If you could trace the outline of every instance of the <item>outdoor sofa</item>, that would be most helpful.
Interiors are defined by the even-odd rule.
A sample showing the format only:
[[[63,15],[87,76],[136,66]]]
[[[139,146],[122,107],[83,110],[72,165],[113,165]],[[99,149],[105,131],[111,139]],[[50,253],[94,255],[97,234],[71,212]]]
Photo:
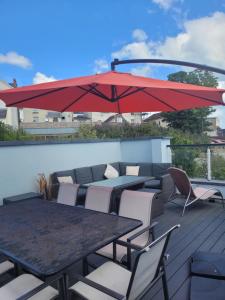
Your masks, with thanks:
[[[108,164],[100,164],[98,165],[90,166],[61,171],[57,171],[50,175],[51,188],[50,189],[51,197],[56,199],[58,194],[59,184],[58,177],[64,177],[69,176],[73,179],[73,183],[80,184],[80,185],[103,180],[107,180],[104,175],[107,165]],[[143,176],[152,177],[151,179],[145,183],[145,187],[151,189],[161,189],[162,185],[162,176],[167,173],[167,169],[172,165],[168,163],[147,163],[142,162],[138,163],[128,162],[114,162],[109,164],[111,165],[119,172],[119,176],[126,175],[126,166],[139,166],[139,176]]]

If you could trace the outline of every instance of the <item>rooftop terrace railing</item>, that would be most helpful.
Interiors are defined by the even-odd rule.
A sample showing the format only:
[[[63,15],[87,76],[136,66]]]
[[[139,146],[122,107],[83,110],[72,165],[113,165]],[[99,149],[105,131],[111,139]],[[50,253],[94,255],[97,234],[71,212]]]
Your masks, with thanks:
[[[170,147],[172,154],[172,163],[177,167],[179,167],[185,170],[191,178],[204,178],[208,180],[225,180],[225,144],[185,144],[183,145],[167,145]]]

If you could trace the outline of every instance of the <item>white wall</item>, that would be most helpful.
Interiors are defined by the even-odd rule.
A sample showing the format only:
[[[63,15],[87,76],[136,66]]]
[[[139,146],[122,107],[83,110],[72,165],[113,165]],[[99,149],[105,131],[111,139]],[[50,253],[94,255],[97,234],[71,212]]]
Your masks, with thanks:
[[[0,143],[0,205],[3,198],[9,196],[32,191],[37,191],[37,185],[36,181],[38,173],[43,173],[48,177],[49,174],[55,171],[71,169],[79,167],[88,166],[103,163],[120,161],[147,162],[167,162],[164,154],[160,153],[167,151],[165,145],[168,144],[169,139],[161,139],[157,140],[151,139],[145,140],[123,141],[118,140],[103,142],[89,142],[57,144],[50,144],[10,146],[1,146],[5,143]],[[153,156],[152,152],[156,153]]]

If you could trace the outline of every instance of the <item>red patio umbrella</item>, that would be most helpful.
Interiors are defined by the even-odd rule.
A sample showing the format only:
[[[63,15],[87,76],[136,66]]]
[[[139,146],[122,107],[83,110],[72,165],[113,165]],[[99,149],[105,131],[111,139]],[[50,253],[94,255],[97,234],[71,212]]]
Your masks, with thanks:
[[[14,89],[6,90],[0,92],[0,97],[8,107],[13,106],[20,108],[32,108],[63,112],[68,111],[74,112],[78,111],[87,112],[114,112],[118,113],[137,112],[170,111],[175,111],[217,105],[224,105],[222,95],[225,91],[224,89],[211,88],[160,80],[133,75],[126,73],[113,71],[105,73],[63,80],[22,87]]]

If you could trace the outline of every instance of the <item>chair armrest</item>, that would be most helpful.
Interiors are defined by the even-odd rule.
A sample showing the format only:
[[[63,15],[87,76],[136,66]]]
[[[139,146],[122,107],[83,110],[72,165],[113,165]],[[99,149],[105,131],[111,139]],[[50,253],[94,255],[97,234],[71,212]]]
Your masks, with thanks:
[[[32,290],[23,295],[18,298],[15,299],[18,300],[27,300],[29,299],[36,294],[47,287],[51,284],[57,281],[62,277],[60,276],[58,276],[53,279],[43,283]]]
[[[124,296],[114,291],[99,284],[87,278],[80,275],[76,275],[76,278],[80,281],[96,289],[105,294],[114,298],[118,300],[126,300],[126,296]]]
[[[114,243],[119,245],[122,246],[133,249],[138,251],[143,249],[142,248],[142,247],[139,246],[126,241],[121,240],[117,240],[112,243]]]
[[[151,225],[144,228],[131,236],[126,240],[129,242],[130,242],[147,231],[149,231],[149,233],[153,233],[155,227],[158,223],[159,222],[155,222],[151,224]]]

